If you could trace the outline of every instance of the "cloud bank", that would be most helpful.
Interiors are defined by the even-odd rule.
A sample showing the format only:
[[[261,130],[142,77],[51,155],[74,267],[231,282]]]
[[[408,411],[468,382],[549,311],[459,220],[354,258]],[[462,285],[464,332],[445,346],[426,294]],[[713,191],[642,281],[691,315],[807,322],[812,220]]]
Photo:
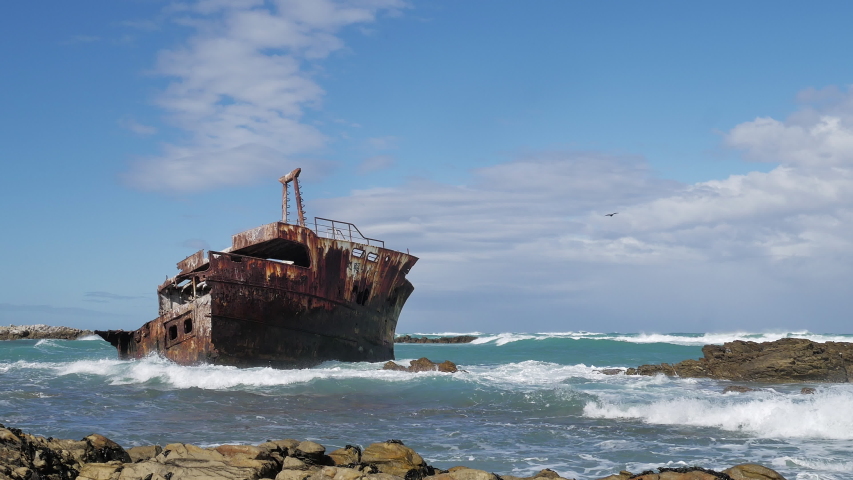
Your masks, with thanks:
[[[724,135],[724,142],[750,160],[777,163],[774,169],[689,185],[656,178],[644,159],[579,152],[539,152],[523,155],[513,161],[473,171],[466,186],[416,179],[398,187],[355,191],[351,197],[326,200],[322,206],[335,218],[353,218],[368,235],[386,239],[390,247],[407,248],[423,259],[411,273],[419,290],[412,299],[424,314],[412,319],[419,329],[445,320],[477,322],[472,328],[494,330],[484,316],[506,323],[509,315],[536,318],[543,327],[564,321],[567,328],[596,329],[581,320],[586,316],[612,319],[603,325],[635,332],[643,327],[624,323],[639,316],[680,331],[705,331],[712,323],[720,328],[770,327],[827,328],[851,307],[844,288],[853,260],[853,93],[836,91],[837,95],[820,94],[820,104],[808,103],[788,119],[759,118],[737,125]],[[473,321],[469,308],[487,304],[496,306]],[[527,330],[505,324],[497,330]],[[449,301],[448,308],[439,308],[435,303]]]
[[[393,12],[405,6],[401,0],[244,0],[235,1],[201,0],[196,2],[175,4],[168,9],[174,21],[194,30],[185,44],[159,53],[155,72],[170,79],[169,85],[156,99],[157,105],[167,112],[169,121],[187,134],[184,141],[164,145],[162,156],[137,160],[124,175],[124,180],[138,189],[166,191],[193,191],[248,183],[261,176],[279,173],[293,168],[292,158],[322,150],[327,141],[326,135],[303,120],[305,109],[320,105],[324,92],[311,75],[312,62],[323,59],[345,46],[337,34],[348,26],[373,22],[380,13]]]

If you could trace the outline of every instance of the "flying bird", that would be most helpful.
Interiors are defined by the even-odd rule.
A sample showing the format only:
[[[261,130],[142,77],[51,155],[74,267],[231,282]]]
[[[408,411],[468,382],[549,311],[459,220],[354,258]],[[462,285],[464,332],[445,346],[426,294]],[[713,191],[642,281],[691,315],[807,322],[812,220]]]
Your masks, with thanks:
[[[611,217],[617,214],[619,213],[617,212],[613,212],[615,213],[605,214],[605,216],[607,216]]]

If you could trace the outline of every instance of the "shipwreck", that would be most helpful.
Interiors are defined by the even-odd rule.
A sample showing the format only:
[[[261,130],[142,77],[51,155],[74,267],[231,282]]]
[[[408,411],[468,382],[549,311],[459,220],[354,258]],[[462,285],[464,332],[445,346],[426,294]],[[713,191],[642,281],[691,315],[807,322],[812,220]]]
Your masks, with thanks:
[[[400,312],[415,287],[405,278],[418,259],[410,254],[385,248],[384,241],[365,237],[353,223],[315,217],[313,223],[306,223],[298,181],[301,169],[296,169],[279,179],[282,184],[282,220],[233,235],[230,247],[220,251],[199,251],[177,263],[179,273],[158,286],[159,316],[133,331],[113,330],[94,332],[117,348],[120,359],[136,359],[158,354],[179,364],[190,365],[204,363],[249,367],[302,368],[328,361],[384,361],[394,359],[394,335]],[[296,225],[288,222],[288,196],[292,183],[298,217]]]

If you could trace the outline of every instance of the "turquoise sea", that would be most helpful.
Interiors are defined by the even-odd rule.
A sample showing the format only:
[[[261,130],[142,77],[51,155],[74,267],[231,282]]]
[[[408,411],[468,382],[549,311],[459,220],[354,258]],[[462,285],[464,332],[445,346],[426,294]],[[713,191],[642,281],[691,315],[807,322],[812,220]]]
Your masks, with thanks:
[[[601,374],[600,369],[700,358],[702,345],[740,339],[759,341],[801,336],[818,341],[853,341],[853,336],[802,332],[699,334],[509,333],[433,332],[431,336],[469,334],[481,337],[472,344],[452,345],[397,344],[396,353],[399,363],[425,356],[436,361],[451,360],[465,370],[456,374],[383,372],[381,363],[328,363],[306,370],[242,369],[211,366],[182,367],[156,357],[138,361],[117,361],[115,350],[97,337],[74,341],[30,340],[0,342],[0,423],[45,436],[79,439],[91,433],[102,433],[126,447],[157,443],[185,442],[203,446],[290,438],[315,440],[329,448],[400,438],[436,467],[445,468],[461,464],[502,474],[527,475],[548,467],[567,477],[593,479],[627,469],[634,473],[661,466],[699,466],[718,469],[749,461],[768,465],[790,479],[853,479],[853,384],[751,385],[760,391],[722,394],[729,382],[661,377],[633,377]],[[815,395],[799,394],[804,385],[817,388]]]

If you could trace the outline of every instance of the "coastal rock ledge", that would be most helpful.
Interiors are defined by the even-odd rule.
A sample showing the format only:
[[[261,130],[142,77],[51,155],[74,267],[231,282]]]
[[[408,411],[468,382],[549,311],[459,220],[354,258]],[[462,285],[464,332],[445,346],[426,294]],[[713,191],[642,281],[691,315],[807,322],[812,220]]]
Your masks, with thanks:
[[[258,445],[222,445],[212,448],[205,448],[183,443],[175,443],[164,446],[140,446],[127,450],[101,435],[93,434],[79,441],[54,439],[31,435],[0,424],[0,480],[199,480],[203,479],[242,480],[272,479],[279,480],[566,480],[553,470],[545,469],[528,478],[502,475],[460,466],[444,470],[429,465],[421,456],[398,440],[375,443],[364,449],[349,445],[326,454],[325,447],[314,442],[289,439],[262,443]],[[659,468],[658,472],[648,471],[637,474],[624,471],[597,480],[786,480],[779,473],[757,464],[741,464],[720,472],[697,467],[679,468]]]
[[[52,339],[73,340],[90,335],[94,335],[94,332],[90,330],[83,330],[61,326],[50,326],[41,324],[35,325],[18,325],[0,326],[0,340],[42,339]]]
[[[737,340],[719,345],[705,345],[702,349],[704,357],[698,360],[692,359],[673,364],[645,365],[627,369],[626,375],[654,375],[658,374],[694,378],[708,378],[739,381],[779,383],[820,382],[845,383],[853,380],[853,343],[843,342],[831,342],[819,343],[806,339],[784,338],[776,341],[761,343]]]

